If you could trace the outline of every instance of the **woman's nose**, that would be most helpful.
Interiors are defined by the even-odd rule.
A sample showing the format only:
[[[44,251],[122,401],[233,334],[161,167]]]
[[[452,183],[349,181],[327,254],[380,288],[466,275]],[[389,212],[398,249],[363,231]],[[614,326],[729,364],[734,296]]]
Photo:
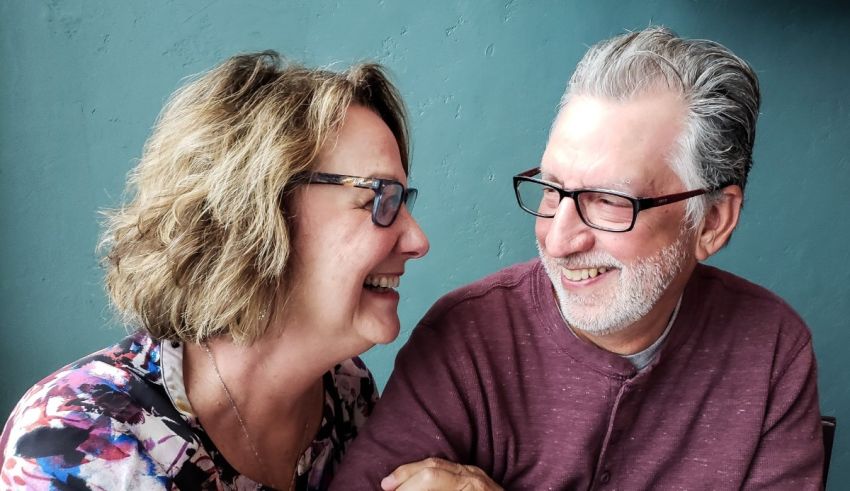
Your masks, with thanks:
[[[428,252],[430,245],[428,239],[416,220],[415,220],[406,207],[403,207],[397,219],[402,221],[403,232],[399,240],[398,246],[402,254],[412,259],[423,257]]]

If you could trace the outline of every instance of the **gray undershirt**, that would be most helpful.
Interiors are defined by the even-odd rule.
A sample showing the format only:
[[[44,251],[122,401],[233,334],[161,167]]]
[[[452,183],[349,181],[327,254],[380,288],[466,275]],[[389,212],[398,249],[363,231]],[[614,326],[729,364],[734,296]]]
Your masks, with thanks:
[[[637,353],[630,355],[621,355],[635,366],[640,371],[647,367],[652,361],[668,335],[677,316],[682,298],[681,295],[664,331],[658,339],[645,349]]]

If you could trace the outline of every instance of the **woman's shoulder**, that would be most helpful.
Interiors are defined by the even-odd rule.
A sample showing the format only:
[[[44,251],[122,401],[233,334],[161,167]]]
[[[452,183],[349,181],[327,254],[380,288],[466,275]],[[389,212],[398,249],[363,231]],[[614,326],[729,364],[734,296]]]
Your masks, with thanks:
[[[12,413],[13,418],[34,426],[57,419],[68,418],[78,422],[81,414],[107,416],[131,423],[139,418],[138,411],[145,405],[146,393],[159,391],[161,375],[159,361],[159,344],[143,334],[135,333],[108,347],[82,358],[59,369],[38,382],[26,392]],[[104,418],[93,418],[92,425],[100,422]]]
[[[5,461],[2,477],[3,484],[25,482],[29,484],[38,479],[58,485],[113,483],[119,482],[143,488],[163,486],[166,478],[161,465],[163,453],[171,454],[178,448],[185,448],[188,440],[193,440],[192,434],[171,404],[161,384],[158,343],[142,333],[136,333],[111,346],[63,367],[34,385],[17,404],[6,424],[0,444]]]

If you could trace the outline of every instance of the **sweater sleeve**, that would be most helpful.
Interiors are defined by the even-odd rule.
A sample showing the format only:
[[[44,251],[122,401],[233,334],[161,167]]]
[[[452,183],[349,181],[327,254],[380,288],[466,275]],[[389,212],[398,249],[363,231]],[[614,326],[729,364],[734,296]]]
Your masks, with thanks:
[[[791,359],[790,363],[775,376],[760,441],[750,467],[743,489],[822,490],[822,468],[824,456],[817,388],[816,365],[811,340],[809,338]]]
[[[426,323],[427,315],[397,356],[394,370],[375,410],[348,451],[330,489],[361,490],[378,490],[380,481],[400,465],[432,457],[437,457],[456,462],[463,462],[467,459],[474,430],[474,412],[469,401],[469,393],[464,386],[464,364],[469,362],[457,353],[450,338],[452,330],[441,324],[439,330]]]

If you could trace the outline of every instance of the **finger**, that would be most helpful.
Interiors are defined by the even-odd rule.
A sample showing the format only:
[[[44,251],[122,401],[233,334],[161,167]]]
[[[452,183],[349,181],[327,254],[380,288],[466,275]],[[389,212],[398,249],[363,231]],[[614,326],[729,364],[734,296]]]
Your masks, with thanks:
[[[433,457],[416,462],[405,464],[396,468],[392,473],[384,478],[381,482],[382,489],[386,491],[393,491],[413,476],[425,469],[435,469],[442,470],[449,473],[458,474],[463,471],[463,466],[441,459]]]
[[[476,489],[473,487],[469,487],[469,480],[470,476],[461,476],[449,470],[435,467],[423,467],[399,485],[394,491],[454,491],[464,489]]]

